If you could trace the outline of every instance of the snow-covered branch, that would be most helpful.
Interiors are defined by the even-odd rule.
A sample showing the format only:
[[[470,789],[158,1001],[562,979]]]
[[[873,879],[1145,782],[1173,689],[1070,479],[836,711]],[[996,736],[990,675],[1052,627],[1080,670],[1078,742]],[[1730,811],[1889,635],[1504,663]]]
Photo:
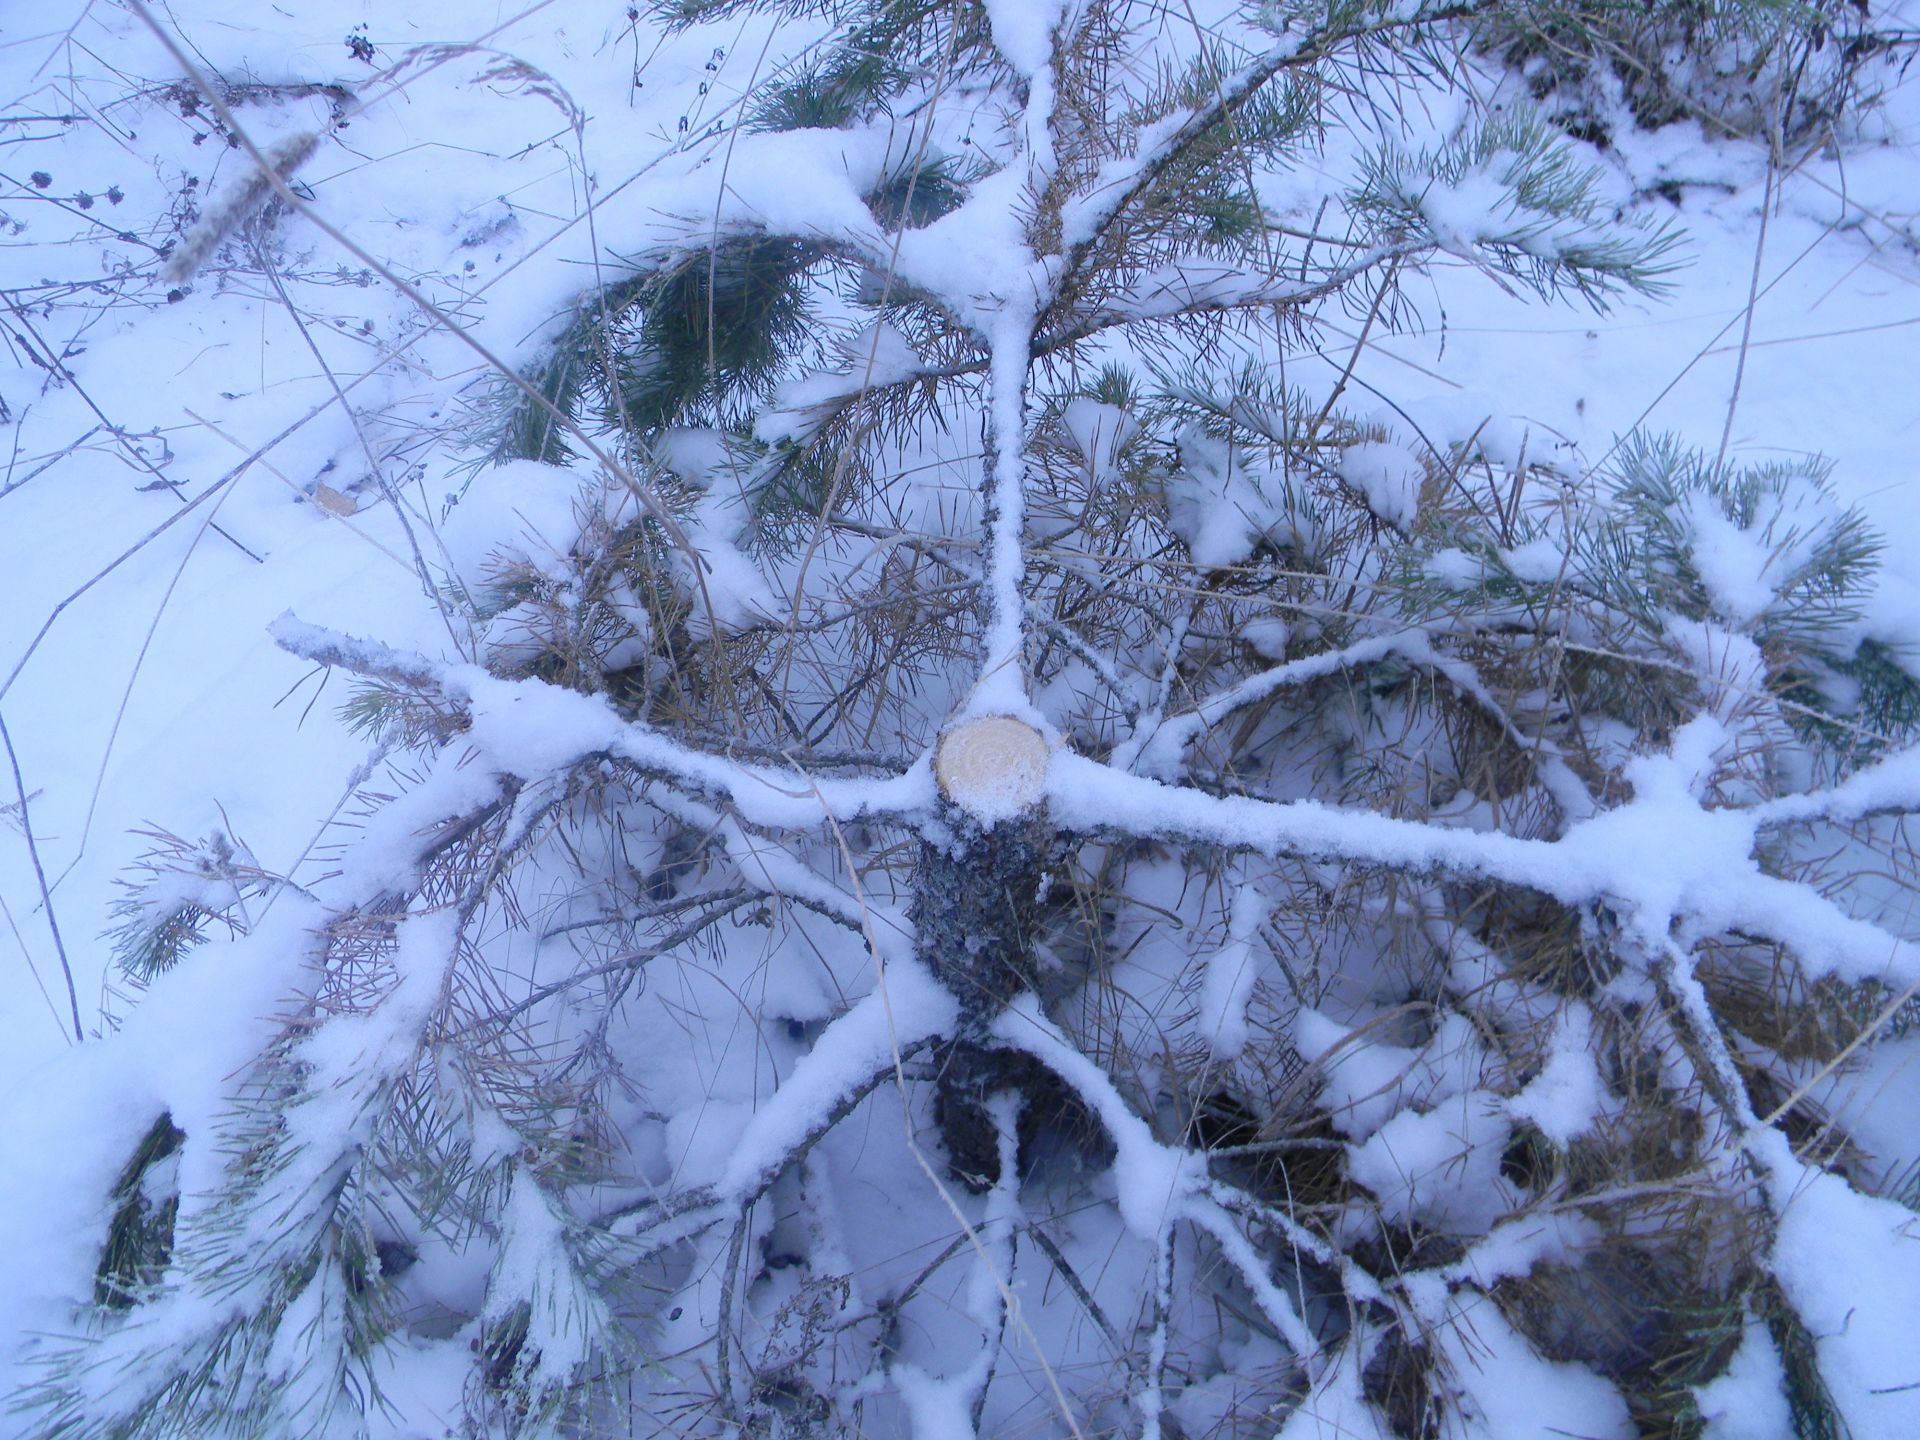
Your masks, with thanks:
[[[424,661],[369,641],[331,633],[284,616],[274,627],[275,640],[291,653],[316,662],[425,690],[465,717],[460,741],[498,773],[532,780],[562,775],[582,765],[602,761],[622,765],[694,795],[727,801],[749,823],[771,826],[814,826],[830,820],[905,818],[924,811],[931,794],[930,771],[923,765],[899,777],[869,780],[809,776],[800,770],[746,765],[684,745],[618,713],[604,701],[534,679],[502,680],[477,667]]]

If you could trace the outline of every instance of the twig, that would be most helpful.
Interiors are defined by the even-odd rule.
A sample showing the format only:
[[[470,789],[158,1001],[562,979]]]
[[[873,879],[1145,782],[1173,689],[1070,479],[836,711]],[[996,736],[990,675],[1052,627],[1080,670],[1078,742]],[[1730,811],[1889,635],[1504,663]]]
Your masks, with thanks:
[[[75,984],[31,821],[28,797],[14,745],[4,718],[0,716],[0,742],[4,743],[15,784],[18,810],[47,921],[62,971],[70,1004],[75,1043],[84,1043],[85,1035],[78,1008]]]
[[[1752,328],[1760,291],[1760,278],[1772,211],[1776,169],[1776,152],[1770,149],[1763,196],[1763,201],[1747,300],[1742,315],[1742,328],[1734,379],[1728,401],[1725,422],[1715,464],[1716,472],[1725,464],[1742,387],[1751,339]]]

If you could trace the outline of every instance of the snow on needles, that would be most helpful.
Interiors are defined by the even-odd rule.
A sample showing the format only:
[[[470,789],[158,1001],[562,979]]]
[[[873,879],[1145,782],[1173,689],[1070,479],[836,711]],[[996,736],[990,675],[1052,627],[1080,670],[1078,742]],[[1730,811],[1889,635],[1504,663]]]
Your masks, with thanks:
[[[1682,728],[1671,756],[1641,756],[1628,769],[1635,786],[1634,800],[1580,822],[1555,841],[1457,831],[1309,801],[1285,803],[1199,795],[1065,754],[1056,756],[1049,775],[1049,803],[1062,823],[1090,829],[1111,826],[1246,847],[1264,854],[1382,862],[1421,872],[1496,879],[1543,892],[1573,906],[1603,899],[1616,906],[1644,943],[1658,943],[1675,920],[1694,921],[1705,930],[1739,927],[1791,946],[1814,972],[1901,986],[1920,980],[1920,949],[1850,915],[1814,891],[1764,875],[1752,853],[1761,816],[1752,810],[1703,808],[1693,790],[1725,731],[1704,715]]]

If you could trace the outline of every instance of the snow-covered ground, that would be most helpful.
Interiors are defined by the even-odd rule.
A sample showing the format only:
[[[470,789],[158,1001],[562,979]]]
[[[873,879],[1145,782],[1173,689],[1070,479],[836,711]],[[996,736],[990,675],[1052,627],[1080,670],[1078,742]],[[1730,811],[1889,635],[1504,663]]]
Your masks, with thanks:
[[[334,721],[338,700],[266,637],[279,613],[446,653],[457,648],[417,578],[414,547],[437,573],[447,566],[435,529],[467,476],[440,438],[484,364],[322,235],[304,235],[283,275],[227,275],[216,262],[177,295],[155,275],[155,249],[177,238],[180,196],[220,196],[249,174],[138,17],[120,7],[81,3],[15,10],[5,19],[7,242],[3,264],[10,365],[0,382],[12,437],[4,491],[5,672],[0,707],[14,741],[44,867],[88,1029],[103,1002],[102,930],[118,876],[147,843],[132,831],[149,823],[195,839],[217,825],[247,843],[265,868],[295,874],[366,750]],[[367,32],[384,67],[416,47],[475,45],[470,54],[422,59],[373,95],[298,176],[330,219],[492,347],[519,358],[585,281],[593,252],[583,200],[628,188],[683,149],[680,116],[702,130],[739,94],[774,26],[731,27],[724,63],[710,34],[663,41],[613,8],[541,4],[490,29],[461,5],[384,3],[350,13],[333,6],[176,8],[172,16],[207,68],[263,87],[238,116],[260,144],[328,123],[332,85],[363,85],[375,71],[343,42]],[[5,1068],[11,1081],[68,1043],[70,1005],[31,859],[21,845],[6,852]],[[370,477],[369,452],[400,485],[406,528]],[[343,498],[329,507],[308,498],[322,484]],[[570,105],[595,121],[576,133]]]
[[[618,4],[563,0],[495,10],[441,0],[174,0],[163,17],[205,68],[246,85],[235,115],[263,148],[349,115],[293,177],[317,212],[411,287],[404,295],[330,237],[283,215],[257,252],[245,230],[188,283],[160,279],[158,253],[180,237],[187,203],[210,209],[251,173],[138,14],[103,0],[14,1],[0,19],[0,704],[10,769],[0,770],[0,1276],[0,1342],[48,1317],[31,1252],[61,1230],[32,1194],[127,1148],[147,1114],[138,1094],[88,1093],[91,1112],[46,1104],[49,1085],[73,1093],[74,1015],[90,1035],[124,1012],[103,940],[122,877],[157,829],[193,839],[220,830],[245,844],[263,869],[307,881],[328,869],[330,840],[367,748],[335,715],[343,694],[268,638],[281,613],[448,659],[472,655],[473,639],[421,583],[473,565],[458,505],[475,457],[452,443],[488,361],[423,309],[455,317],[493,355],[521,363],[623,238],[719,203],[739,98],[807,33],[755,17],[668,37]],[[1818,454],[1887,538],[1874,633],[1920,646],[1920,83],[1887,69],[1882,100],[1838,143],[1772,166],[1758,145],[1713,140],[1689,122],[1584,149],[1627,204],[1682,228],[1686,263],[1663,301],[1623,300],[1606,313],[1510,295],[1466,265],[1438,266],[1408,287],[1415,311],[1366,346],[1354,374],[1414,418],[1508,415],[1531,449],[1597,465],[1626,432],[1648,426],[1739,458]],[[1899,1117],[1920,1111],[1920,1053],[1907,1047],[1860,1073]],[[1347,365],[1359,320],[1334,308],[1313,323],[1326,374]],[[1316,173],[1306,166],[1262,196],[1270,208],[1313,216]],[[1437,90],[1409,112],[1425,136],[1446,131],[1457,103]],[[91,1235],[73,1235],[47,1272],[69,1275]],[[1471,84],[1497,99],[1522,87],[1487,70]],[[554,517],[528,501],[524,523],[536,537]],[[97,1133],[49,1133],[89,1112]]]

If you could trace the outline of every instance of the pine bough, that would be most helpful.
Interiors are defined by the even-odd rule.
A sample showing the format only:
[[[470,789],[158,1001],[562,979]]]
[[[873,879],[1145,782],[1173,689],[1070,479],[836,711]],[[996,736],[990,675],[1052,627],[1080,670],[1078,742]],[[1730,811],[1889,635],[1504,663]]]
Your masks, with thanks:
[[[1920,960],[1893,907],[1912,873],[1903,818],[1920,805],[1914,678],[1861,625],[1875,542],[1810,464],[1745,469],[1636,439],[1597,473],[1564,472],[1498,418],[1444,433],[1288,378],[1310,326],[1342,304],[1364,335],[1395,319],[1405,276],[1450,261],[1547,296],[1657,290],[1676,237],[1616,216],[1563,146],[1535,121],[1496,117],[1420,152],[1371,131],[1386,86],[1447,73],[1484,6],[1276,6],[1199,39],[1141,6],[826,4],[829,31],[760,92],[681,232],[641,238],[629,273],[588,294],[497,412],[495,478],[579,490],[566,553],[503,552],[488,582],[451,595],[482,633],[475,655],[446,662],[283,620],[278,643],[362,682],[350,711],[404,785],[373,793],[329,880],[297,887],[233,848],[161,838],[118,937],[149,1006],[275,1017],[209,1043],[201,1097],[170,1102],[128,1162],[80,1339],[44,1342],[22,1423],[48,1437],[365,1435],[408,1366],[458,1367],[472,1434],[1499,1434],[1510,1393],[1579,1434],[1695,1434],[1729,1406],[1781,1406],[1801,1435],[1882,1424],[1901,1402],[1798,1249],[1835,1226],[1898,1268],[1899,1195],[1816,1102],[1822,1077],[1908,1021]],[[1311,163],[1332,177],[1316,215],[1273,214],[1261,177]],[[682,0],[674,24],[746,7]]]

